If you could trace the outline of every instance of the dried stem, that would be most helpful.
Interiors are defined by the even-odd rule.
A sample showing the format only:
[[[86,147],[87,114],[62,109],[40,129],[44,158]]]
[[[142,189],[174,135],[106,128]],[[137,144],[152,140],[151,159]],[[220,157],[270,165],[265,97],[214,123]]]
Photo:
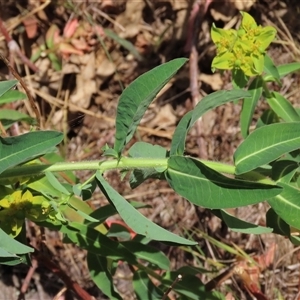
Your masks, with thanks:
[[[204,0],[204,6],[201,0],[196,0],[193,6],[189,20],[188,29],[188,37],[186,45],[185,50],[190,52],[190,88],[193,106],[195,107],[200,100],[198,77],[199,72],[198,65],[198,52],[197,50],[198,38],[200,30],[200,24],[201,20],[207,12],[208,7],[212,0]],[[201,136],[202,119],[200,118],[195,124],[197,132],[197,142],[199,149],[199,154],[202,159],[207,159],[208,155],[204,140]]]
[[[72,281],[66,273],[58,266],[46,256],[42,254],[37,250],[35,250],[35,257],[39,263],[43,265],[47,268],[53,273],[57,275],[65,284],[67,288],[73,291],[79,298],[79,299],[86,300],[94,300],[96,299],[92,296],[85,290],[76,282]]]
[[[171,285],[164,294],[162,298],[162,300],[166,300],[168,295],[172,290],[177,283],[182,280],[182,275],[179,274],[172,284]]]
[[[25,91],[31,106],[36,116],[37,124],[38,124],[38,128],[41,128],[42,126],[41,121],[41,117],[40,113],[30,92],[25,83],[21,77],[18,73],[11,65],[9,61],[0,53],[0,59],[6,64],[10,71],[17,80],[18,80]]]
[[[15,40],[13,39],[12,38],[5,26],[5,25],[1,18],[0,19],[0,30],[4,37],[7,43],[8,48],[11,53],[16,53],[20,58],[24,64],[25,64],[31,69],[35,72],[38,72],[38,68],[23,54],[19,46]]]

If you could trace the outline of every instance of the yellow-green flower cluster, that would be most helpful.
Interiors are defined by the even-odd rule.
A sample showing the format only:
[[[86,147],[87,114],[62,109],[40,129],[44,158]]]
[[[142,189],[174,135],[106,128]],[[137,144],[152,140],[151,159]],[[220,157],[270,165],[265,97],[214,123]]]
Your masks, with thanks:
[[[254,19],[247,12],[241,12],[243,18],[239,29],[235,30],[231,29],[227,30],[218,28],[213,25],[211,31],[211,37],[217,48],[217,54],[212,63],[212,70],[219,69],[225,70],[238,69],[241,69],[246,76],[254,76],[262,74],[264,65],[264,58],[266,49],[274,39],[276,35],[276,29],[270,26],[263,27],[257,25]]]
[[[27,190],[24,194],[22,191],[18,190],[11,193],[0,200],[0,226],[5,232],[13,237],[17,236],[20,232],[22,228],[25,218],[37,222],[46,220],[48,217],[53,218],[52,214],[53,210],[48,200],[42,196],[33,196],[31,192]]]

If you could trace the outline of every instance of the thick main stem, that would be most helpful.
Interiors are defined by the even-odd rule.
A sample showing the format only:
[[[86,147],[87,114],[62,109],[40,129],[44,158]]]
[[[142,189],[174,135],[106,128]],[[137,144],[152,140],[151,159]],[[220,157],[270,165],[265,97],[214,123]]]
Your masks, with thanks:
[[[168,158],[159,159],[155,158],[136,158],[122,157],[121,159],[117,159],[98,161],[65,162],[55,163],[56,164],[26,165],[19,166],[6,170],[0,174],[0,179],[8,179],[32,176],[43,174],[46,172],[63,172],[68,171],[91,170],[99,171],[103,172],[115,169],[141,169],[152,168],[167,169],[168,165]],[[218,172],[233,175],[235,174],[235,168],[236,167],[219,162],[207,161],[199,160],[205,165]],[[241,179],[260,182],[261,183],[274,184],[273,180],[267,179],[265,176],[253,171],[243,175]]]
[[[70,162],[62,162],[53,164],[33,165],[28,165],[18,166],[7,170],[0,174],[0,179],[7,179],[17,177],[33,176],[34,175],[42,174],[46,172],[61,172],[68,171],[91,170],[96,170],[105,171],[115,169],[124,169],[147,168],[153,168],[160,167],[167,168],[167,159],[147,158],[131,158],[123,157],[119,160],[117,159],[102,161],[92,161]]]

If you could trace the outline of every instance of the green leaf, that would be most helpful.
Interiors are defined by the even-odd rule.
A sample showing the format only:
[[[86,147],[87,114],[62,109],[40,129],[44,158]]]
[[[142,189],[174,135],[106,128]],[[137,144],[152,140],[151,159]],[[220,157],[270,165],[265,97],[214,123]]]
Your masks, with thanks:
[[[173,136],[171,144],[170,155],[183,155],[185,148],[185,143],[186,137],[190,127],[190,123],[192,116],[193,111],[191,111],[186,114],[183,117],[180,121],[176,128],[174,133]]]
[[[274,185],[269,185],[229,178],[211,169],[196,159],[178,156],[171,156],[168,161],[168,168],[166,173],[166,177],[168,182],[175,192],[179,194],[194,204],[208,208],[213,208],[217,209],[224,208],[234,208],[244,206],[261,202],[280,193],[281,189]]]
[[[34,131],[36,132],[31,132],[18,136],[4,138],[0,137],[0,173],[9,168],[17,165],[28,160],[39,156],[45,153],[50,149],[55,146],[62,141],[63,137],[62,133],[54,131]]]
[[[270,97],[266,98],[267,102],[277,115],[285,121],[288,122],[296,122],[300,121],[300,117],[295,109],[289,101],[279,93],[277,92],[272,92],[272,97]]]
[[[16,80],[10,80],[8,81],[1,81],[0,84],[0,97],[2,96],[13,87],[19,82]]]
[[[162,290],[160,289],[155,285],[153,283],[150,279],[145,271],[141,271],[139,270],[135,272],[134,271],[133,280],[133,285],[137,300],[147,300],[145,299],[152,300],[160,300],[162,299],[164,294]]]
[[[131,239],[131,235],[128,228],[123,225],[115,223],[111,223],[111,226],[110,226],[107,234],[106,235],[107,237],[112,238],[116,238],[120,241],[127,241]]]
[[[123,92],[118,103],[116,121],[116,130],[114,150],[120,155],[125,145],[129,142],[149,105],[158,93],[183,65],[188,60],[184,58],[179,58],[159,66],[142,75],[132,82]]]
[[[279,186],[283,187],[283,192],[278,195],[272,198],[273,199],[268,199],[268,202],[273,209],[279,217],[283,219],[287,224],[296,228],[300,230],[300,205],[299,201],[300,197],[300,190],[297,188],[289,185],[285,183],[278,182]]]
[[[127,242],[122,242],[122,245],[137,257],[159,267],[160,269],[165,270],[169,270],[170,268],[170,262],[166,255],[162,252],[148,245],[146,245],[133,241],[125,241]]]
[[[242,18],[242,22],[241,23],[240,28],[242,28],[245,30],[245,34],[246,33],[250,31],[254,28],[257,28],[257,24],[254,18],[249,14],[247,12],[241,11]]]
[[[247,222],[235,217],[223,210],[212,210],[213,215],[214,214],[222,220],[223,220],[226,225],[233,231],[235,232],[239,232],[247,234],[259,234],[270,233],[273,231],[272,228],[265,227],[254,224]]]
[[[274,64],[271,58],[267,55],[265,55],[264,64],[264,70],[266,74],[271,76],[278,82],[280,82],[280,76],[277,68]]]
[[[0,112],[0,119],[5,129],[9,128],[10,126],[16,122],[20,121],[24,121],[31,125],[35,124],[36,122],[36,120],[28,115],[15,110],[5,109],[1,109]]]
[[[290,234],[290,226],[282,219],[277,215],[273,208],[270,208],[266,214],[266,224],[268,227],[273,228],[273,233],[279,234],[285,236],[289,236]]]
[[[203,98],[196,106],[193,111],[189,112],[182,118],[177,127],[173,136],[171,146],[170,155],[183,155],[185,147],[185,142],[187,133],[199,118],[205,113],[210,110],[228,102],[251,96],[249,92],[241,90],[233,90],[231,91],[218,91],[211,94]]]
[[[193,111],[191,121],[189,125],[190,129],[195,123],[204,113],[217,107],[228,102],[235,101],[241,99],[241,98],[250,97],[251,95],[248,91],[240,90],[232,90],[228,91],[224,90],[225,91],[218,91],[211,94],[203,98],[196,106]]]
[[[97,181],[93,180],[87,184],[83,185],[79,183],[80,184],[74,185],[73,186],[73,191],[76,196],[81,197],[83,201],[85,201],[91,198],[97,186],[96,182]]]
[[[166,149],[158,145],[154,145],[144,142],[136,142],[129,150],[129,156],[135,158],[166,158],[167,154]],[[146,180],[150,178],[162,178],[161,173],[165,171],[165,169],[151,168],[145,168],[141,169],[137,168],[132,171],[129,181],[131,188],[135,188]]]
[[[80,247],[87,250],[92,253],[115,260],[124,260],[130,263],[135,264],[136,260],[135,256],[129,251],[120,243],[112,240],[107,237],[96,230],[84,224],[73,222],[67,225],[63,225],[60,227],[60,231],[65,234],[64,242],[70,242],[74,243]]]
[[[49,52],[48,55],[48,57],[51,62],[51,64],[54,70],[56,71],[60,71],[62,69],[62,65],[61,60],[55,53],[51,52]]]
[[[289,184],[294,176],[298,169],[299,165],[296,161],[284,159],[285,160],[279,160],[275,162],[272,166],[272,178],[274,181],[278,181],[283,182]]]
[[[57,189],[53,189],[53,187],[50,183],[46,176],[41,176],[43,177],[34,177],[28,182],[27,183],[27,187],[36,191],[43,194],[48,195],[59,198],[61,195],[61,191],[60,193]]]
[[[271,43],[274,39],[276,35],[277,32],[275,28],[271,26],[267,26],[259,29],[259,34],[256,38],[256,43],[259,44],[260,50],[261,51],[266,49]]]
[[[216,271],[210,270],[209,270],[206,268],[195,267],[193,266],[186,265],[182,267],[181,267],[178,269],[177,270],[178,273],[183,274],[195,275],[211,273],[216,273]]]
[[[133,231],[146,237],[153,240],[160,241],[170,242],[185,245],[195,245],[196,243],[183,238],[176,235],[166,230],[152,222],[140,213],[106,182],[100,173],[101,172],[97,172],[96,177],[98,180],[98,184],[101,190],[108,200],[113,204],[120,215],[124,221]]]
[[[43,159],[49,164],[54,164],[58,162],[65,162],[65,161],[61,155],[57,153],[55,153],[51,152],[53,153],[48,153],[44,155]],[[64,170],[62,179],[66,180],[67,178],[68,182],[72,182],[77,183],[78,181],[78,180],[73,171],[65,171]],[[59,175],[59,177],[61,173],[60,173],[56,175]]]
[[[243,138],[247,137],[249,133],[249,128],[251,124],[253,115],[256,105],[262,94],[262,81],[260,77],[256,77],[252,82],[249,87],[248,92],[250,92],[251,96],[244,99],[242,108],[240,120],[241,126],[241,131]]]
[[[20,100],[26,99],[28,97],[25,94],[17,90],[10,90],[5,93],[5,94],[0,97],[0,104],[4,104],[9,103]]]
[[[235,89],[241,89],[245,87],[249,80],[249,77],[245,75],[243,71],[240,69],[234,69],[232,73],[232,82],[234,86]]]
[[[101,223],[105,222],[106,219],[118,213],[116,209],[113,205],[109,204],[108,205],[102,206],[91,213],[90,216],[96,219]],[[132,201],[130,201],[130,204],[137,209],[146,208],[150,208],[150,206],[143,203]],[[93,226],[95,225],[91,224],[89,225]]]
[[[256,129],[264,126],[270,124],[277,123],[279,122],[279,118],[278,117],[273,110],[269,109],[268,109],[264,111],[262,115],[257,122],[256,127]]]
[[[69,201],[68,203],[67,203],[69,207],[73,209],[78,215],[82,217],[86,220],[90,222],[93,222],[98,223],[98,220],[90,216],[90,213],[87,213],[79,209],[75,206]]]
[[[60,183],[56,177],[55,177],[53,173],[47,171],[45,172],[46,178],[47,178],[49,183],[51,184],[52,188],[53,188],[61,193],[66,195],[70,195],[70,192],[63,186],[61,182]]]
[[[34,250],[34,249],[23,244],[14,239],[8,235],[0,228],[0,257],[14,257],[19,254],[24,254],[35,251]]]
[[[87,257],[88,268],[89,268],[91,278],[102,292],[104,294],[110,299],[115,300],[122,300],[122,298],[118,293],[115,288],[113,282],[113,278],[109,267],[109,263],[107,259],[107,258],[88,252]]]
[[[234,158],[236,169],[236,174],[239,175],[247,172],[269,163],[286,153],[294,150],[300,148],[300,122],[292,122],[290,123],[278,123],[264,126],[257,129],[246,138],[237,149],[234,154]]]
[[[109,29],[104,29],[105,35],[109,37],[122,46],[130,52],[132,53],[132,54],[137,60],[142,61],[143,59],[143,58],[132,43],[129,41],[120,37],[113,31]]]
[[[215,294],[216,293],[207,292],[204,285],[198,277],[186,274],[187,275],[182,276],[182,279],[175,284],[173,288],[173,290],[182,296],[188,297],[183,299],[195,300],[204,299],[215,300],[220,299],[224,299],[224,297],[220,298],[220,296]],[[178,272],[166,272],[162,281],[163,284],[167,287],[168,287],[175,281],[178,276],[179,275],[183,275]]]
[[[300,62],[292,62],[294,63],[285,64],[277,66],[277,67],[280,77],[281,78],[287,75],[295,72],[300,70]]]
[[[166,149],[158,145],[153,145],[149,143],[143,142],[136,142],[129,150],[129,156],[135,158],[165,158],[167,153]]]

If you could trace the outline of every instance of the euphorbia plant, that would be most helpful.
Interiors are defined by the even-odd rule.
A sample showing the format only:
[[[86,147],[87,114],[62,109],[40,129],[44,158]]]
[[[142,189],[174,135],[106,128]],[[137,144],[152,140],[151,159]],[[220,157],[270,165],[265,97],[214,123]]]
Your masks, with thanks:
[[[271,81],[280,84],[281,77],[300,69],[300,63],[275,66],[265,52],[277,32],[271,27],[259,27],[248,13],[242,13],[243,20],[239,29],[226,31],[212,26],[212,37],[217,46],[217,55],[212,64],[213,69],[232,69],[235,89],[215,92],[203,98],[196,107],[182,118],[175,131],[169,149],[143,142],[135,142],[126,153],[126,147],[133,136],[147,108],[162,88],[187,61],[182,57],[159,66],[141,76],[125,89],[120,98],[117,109],[115,143],[113,147],[105,146],[103,158],[99,161],[79,162],[65,162],[52,150],[63,138],[61,133],[53,131],[34,131],[15,137],[0,138],[0,220],[1,262],[10,265],[26,261],[26,257],[33,249],[25,245],[25,217],[42,226],[61,231],[65,236],[64,241],[74,243],[88,251],[87,260],[93,280],[110,299],[122,299],[113,284],[112,278],[119,260],[129,263],[135,271],[133,275],[133,286],[138,299],[168,298],[166,291],[179,274],[183,277],[173,288],[181,297],[191,299],[218,299],[222,295],[205,291],[205,286],[195,274],[195,269],[170,270],[169,260],[163,253],[149,246],[149,241],[153,240],[181,245],[194,246],[195,242],[176,235],[156,225],[138,211],[144,204],[126,201],[109,183],[102,175],[109,170],[118,169],[131,174],[129,179],[132,189],[150,178],[166,180],[174,191],[196,205],[210,209],[234,231],[258,234],[272,231],[286,236],[296,243],[300,241],[293,233],[300,229],[299,180],[298,169],[300,138],[300,116],[287,99],[279,93],[269,90],[267,83]],[[223,104],[243,98],[243,107],[241,115],[241,130],[245,139],[235,151],[233,167],[222,162],[206,161],[185,155],[185,140],[190,129],[204,113]],[[249,223],[228,214],[224,209],[255,204],[266,200],[271,207],[267,214],[267,227]],[[124,235],[125,227],[112,231],[103,226],[106,218],[118,213],[123,220],[137,235]],[[261,116],[254,131],[248,134],[254,109],[258,100],[262,97],[268,101],[270,109]],[[110,204],[93,211],[84,201],[91,198],[97,185]],[[83,183],[72,174],[76,170],[95,170],[94,174]],[[1,82],[0,89],[2,102],[6,102],[8,90],[17,82]],[[155,278],[158,284],[154,284],[150,278]],[[160,275],[156,269],[165,270]]]

